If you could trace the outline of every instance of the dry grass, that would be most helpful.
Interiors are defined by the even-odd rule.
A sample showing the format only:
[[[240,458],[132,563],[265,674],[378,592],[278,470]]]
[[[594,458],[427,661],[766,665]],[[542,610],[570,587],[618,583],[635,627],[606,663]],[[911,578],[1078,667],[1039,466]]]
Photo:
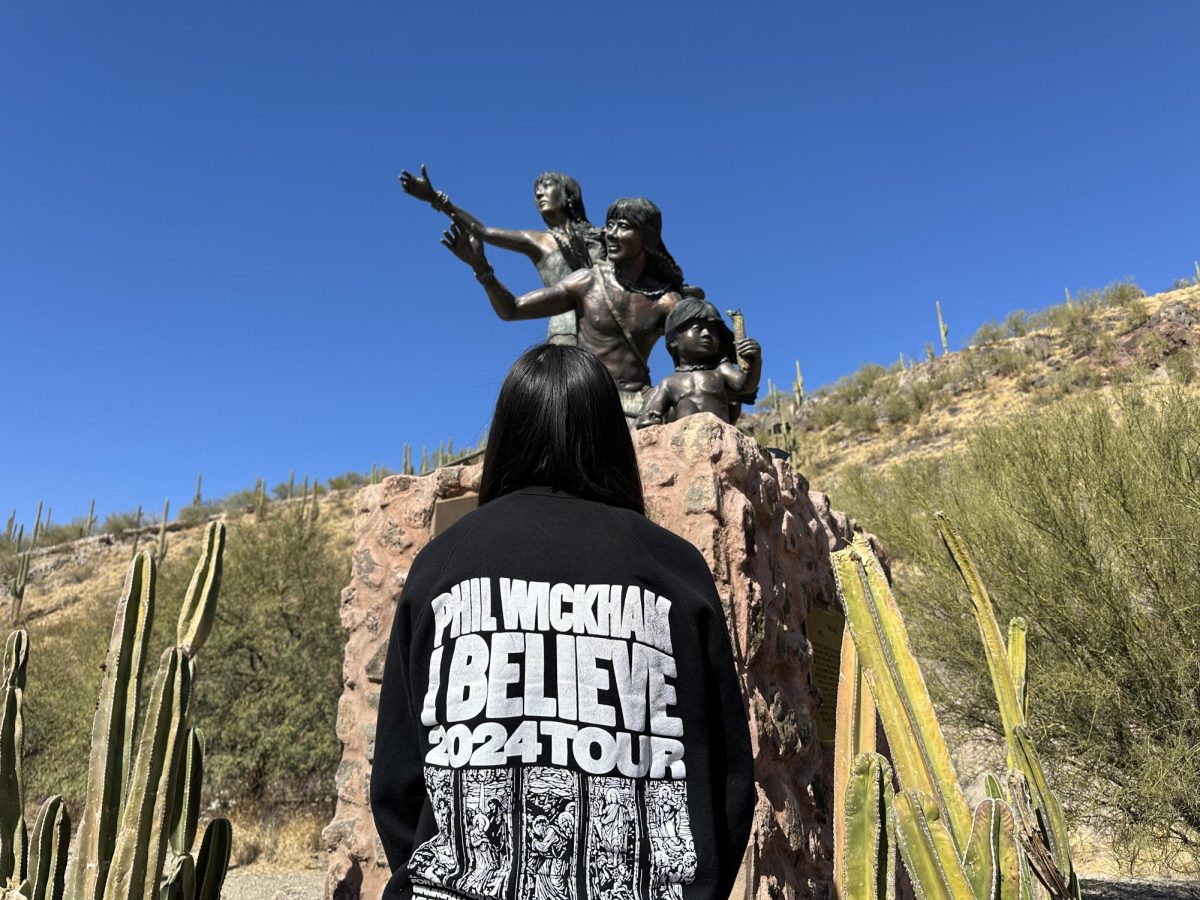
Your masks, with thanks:
[[[231,866],[259,871],[293,871],[310,867],[322,856],[321,832],[332,816],[332,808],[325,806],[310,806],[282,808],[245,806],[232,809],[225,815],[231,822],[233,834],[233,846]]]

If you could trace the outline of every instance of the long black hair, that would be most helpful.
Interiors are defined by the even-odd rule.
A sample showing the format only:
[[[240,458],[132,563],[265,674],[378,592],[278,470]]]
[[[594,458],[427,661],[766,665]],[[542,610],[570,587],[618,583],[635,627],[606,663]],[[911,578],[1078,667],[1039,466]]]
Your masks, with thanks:
[[[630,433],[614,380],[602,363],[589,351],[573,346],[542,344],[528,349],[513,365],[501,386],[487,442],[479,496],[480,505],[527,486],[546,486],[584,498],[634,510],[644,515],[644,499],[639,470]]]

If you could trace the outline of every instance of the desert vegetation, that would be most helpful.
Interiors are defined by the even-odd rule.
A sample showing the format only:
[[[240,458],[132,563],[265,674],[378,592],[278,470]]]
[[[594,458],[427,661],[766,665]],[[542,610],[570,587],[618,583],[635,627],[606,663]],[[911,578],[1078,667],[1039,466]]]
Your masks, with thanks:
[[[932,526],[934,511],[947,510],[969,538],[1002,617],[1023,616],[1029,620],[1029,693],[1039,714],[1033,728],[1075,814],[1100,825],[1129,859],[1152,859],[1176,871],[1195,871],[1200,830],[1200,606],[1200,546],[1194,536],[1200,508],[1200,398],[1180,385],[1065,398],[976,431],[961,450],[940,459],[912,459],[880,471],[860,466],[841,475],[836,499],[882,538],[898,570],[896,592],[914,635],[917,652],[932,662],[930,682],[938,701],[959,726],[999,729],[986,670],[979,661],[970,606]]]

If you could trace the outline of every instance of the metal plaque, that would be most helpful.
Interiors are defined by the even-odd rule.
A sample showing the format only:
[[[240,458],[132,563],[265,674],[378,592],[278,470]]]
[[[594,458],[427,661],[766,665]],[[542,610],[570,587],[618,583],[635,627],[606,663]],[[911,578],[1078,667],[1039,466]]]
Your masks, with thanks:
[[[431,538],[436,537],[458,521],[468,513],[478,507],[478,494],[468,494],[458,497],[435,500],[431,529]]]
[[[807,636],[813,651],[810,673],[810,682],[819,692],[821,702],[817,712],[817,732],[819,741],[830,744],[834,741],[840,656],[845,617],[837,610],[813,606],[805,623]]]

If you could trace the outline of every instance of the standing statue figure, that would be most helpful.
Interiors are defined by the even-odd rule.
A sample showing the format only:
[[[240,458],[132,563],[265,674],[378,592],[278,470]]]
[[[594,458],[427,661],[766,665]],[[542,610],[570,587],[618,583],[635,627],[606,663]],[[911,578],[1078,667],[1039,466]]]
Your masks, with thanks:
[[[486,243],[526,255],[533,263],[544,285],[548,287],[560,281],[575,270],[588,268],[604,258],[604,243],[599,231],[588,221],[579,184],[575,179],[561,172],[543,172],[534,181],[534,198],[547,230],[510,230],[485,226],[475,217],[453,204],[445,193],[433,190],[424,165],[418,177],[404,170],[398,178],[405,192],[449,216],[459,226],[473,232]],[[547,342],[575,345],[577,329],[574,311],[551,316],[548,326]]]
[[[578,318],[578,345],[598,356],[616,381],[629,424],[633,426],[641,413],[651,384],[648,358],[654,344],[663,333],[666,318],[685,293],[700,293],[696,288],[685,288],[683,274],[661,240],[662,216],[657,206],[645,198],[625,198],[615,201],[607,211],[604,233],[607,259],[588,268],[575,271],[553,285],[517,297],[499,281],[486,258],[482,243],[472,230],[455,223],[443,234],[442,244],[472,268],[486,292],[497,315],[504,320],[534,319],[570,312]]]

